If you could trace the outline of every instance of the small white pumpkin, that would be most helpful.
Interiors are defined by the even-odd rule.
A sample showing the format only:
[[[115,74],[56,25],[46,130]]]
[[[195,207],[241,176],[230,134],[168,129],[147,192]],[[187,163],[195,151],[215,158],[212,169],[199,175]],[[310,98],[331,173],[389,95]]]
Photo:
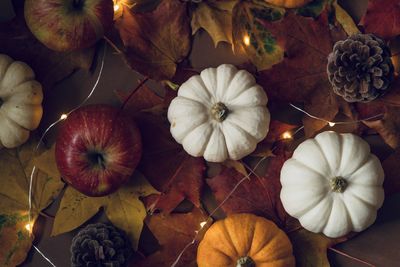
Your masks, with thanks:
[[[258,142],[265,138],[269,129],[270,115],[266,106],[267,102],[267,96],[261,87],[257,85],[253,76],[245,70],[238,70],[232,65],[224,64],[216,68],[209,68],[202,71],[200,75],[195,75],[181,85],[177,96],[172,102],[168,110],[168,118],[171,124],[170,131],[177,142],[183,145],[186,152],[195,157],[202,156],[209,162],[222,162],[228,159],[238,160],[254,151]]]
[[[0,54],[0,147],[13,148],[25,143],[29,137],[30,131],[36,129],[40,122],[42,115],[42,108],[41,104],[43,99],[42,87],[40,83],[35,80],[35,76],[33,70],[25,63],[19,61],[15,61],[7,55]]]
[[[367,142],[354,134],[339,134],[335,132],[329,131],[318,134],[314,139],[309,139],[300,144],[294,152],[293,157],[285,162],[281,171],[281,178],[282,188],[280,196],[285,210],[292,216],[298,219],[303,227],[309,231],[317,233],[321,232],[332,238],[343,236],[351,231],[359,232],[367,228],[375,221],[378,209],[382,206],[384,198],[384,191],[382,187],[384,177],[384,173],[380,162],[376,156],[370,153],[370,148]]]

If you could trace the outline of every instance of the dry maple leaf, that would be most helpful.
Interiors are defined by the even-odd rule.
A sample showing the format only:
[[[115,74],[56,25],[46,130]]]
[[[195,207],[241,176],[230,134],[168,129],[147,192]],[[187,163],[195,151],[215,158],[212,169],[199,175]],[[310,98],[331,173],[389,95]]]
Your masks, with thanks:
[[[10,150],[6,149],[0,150],[0,168],[1,172],[0,177],[1,182],[0,195],[0,266],[15,266],[23,262],[32,245],[33,238],[26,229],[25,226],[30,223],[32,228],[35,221],[41,211],[49,206],[63,188],[64,184],[61,180],[59,175],[54,175],[51,171],[47,160],[48,156],[52,154],[54,150],[49,150],[40,155],[36,158],[32,159],[34,149],[38,143],[30,141],[19,148]],[[37,171],[33,175],[31,221],[29,221],[29,206],[28,202],[30,177],[34,165]]]
[[[139,168],[148,179],[153,186],[162,193],[153,203],[149,203],[150,211],[159,210],[168,213],[175,209],[184,199],[190,200],[196,207],[200,207],[200,196],[203,185],[203,179],[205,168],[205,164],[203,158],[195,158],[188,155],[183,149],[181,145],[177,144],[170,134],[168,121],[164,117],[142,112],[135,117],[142,135],[143,149],[142,159],[140,163]]]
[[[389,196],[395,193],[396,193],[400,192],[400,174],[399,170],[400,154],[400,150],[398,149],[393,153],[388,157],[388,158],[383,161],[382,165],[384,170],[385,176],[384,184],[385,196]]]
[[[140,170],[155,188],[163,194],[146,198],[146,205],[151,213],[158,210],[168,213],[172,211],[185,199],[191,201],[196,207],[200,207],[200,197],[203,184],[203,178],[205,170],[205,161],[201,158],[195,158],[188,155],[183,149],[172,137],[169,130],[169,123],[166,118],[164,109],[168,104],[170,97],[166,96],[164,99],[158,96],[147,87],[141,87],[135,92],[125,108],[135,119],[142,134],[143,151],[142,158],[139,167]],[[117,95],[122,103],[125,101],[127,93],[121,93]],[[159,107],[156,114],[150,113],[155,107]],[[148,110],[150,112],[138,112],[144,109]],[[169,92],[174,93],[170,89]]]
[[[94,55],[95,49],[91,48],[72,52],[57,52],[49,49],[39,42],[32,34],[27,27],[25,23],[23,11],[24,1],[13,1],[17,16],[13,20],[6,22],[0,23],[0,52],[8,55],[16,60],[23,61],[32,67],[36,75],[36,79],[41,82],[45,89],[49,89],[57,82],[68,76],[74,71],[79,68],[88,69],[91,67]]]
[[[331,88],[326,72],[327,58],[335,42],[346,38],[347,36],[343,28],[338,22],[330,23],[329,20],[331,10],[326,10],[316,19],[311,19],[296,15],[291,12],[282,20],[274,22],[270,22],[266,20],[261,21],[264,26],[277,38],[279,43],[283,45],[286,56],[282,62],[274,66],[269,70],[260,72],[258,82],[264,87],[270,99],[288,102],[297,102],[304,103],[304,109],[310,113],[329,121],[333,120],[341,108],[349,105],[340,97],[334,94]],[[328,123],[305,117],[304,122],[306,136],[310,136],[324,127]]]
[[[89,197],[82,194],[69,186],[67,188],[63,196],[53,224],[52,235],[58,235],[76,229],[96,214],[103,207],[108,219],[117,227],[125,231],[128,235],[134,249],[137,249],[141,232],[143,227],[143,221],[147,215],[144,205],[138,198],[158,193],[148,182],[143,176],[136,174],[127,183],[114,193],[104,197]]]
[[[163,0],[154,11],[143,13],[136,13],[124,6],[123,14],[115,23],[125,48],[124,55],[130,67],[148,76],[157,80],[169,79],[173,77],[176,71],[177,64],[183,60],[189,53],[191,44],[190,35],[190,19],[187,14],[187,7],[185,3],[178,1]]]
[[[208,217],[201,209],[194,208],[194,210],[188,213],[178,214],[180,213],[173,213],[168,215],[160,214],[149,216],[146,220],[146,224],[157,239],[161,249],[140,261],[135,261],[131,262],[130,266],[139,267],[170,267],[178,257],[181,251],[194,240],[196,234],[195,231],[200,229],[200,223],[206,221]],[[196,267],[196,261],[197,243],[190,245],[189,247],[182,256],[176,267]],[[197,237],[201,239],[201,234],[208,228],[205,226]]]
[[[263,175],[251,175],[249,179],[244,180],[222,206],[223,211],[227,214],[236,213],[251,213],[268,218],[273,221],[279,226],[289,232],[299,227],[298,223],[286,213],[280,200],[280,192],[281,188],[280,179],[280,171],[284,162],[290,157],[290,153],[279,148],[278,155],[274,157],[269,158],[266,173]],[[208,185],[210,186],[218,203],[221,203],[230,193],[238,182],[244,179],[244,175],[231,168],[225,168],[221,173],[214,177],[207,180]]]
[[[213,40],[216,48],[219,42],[223,42],[232,43],[232,10],[238,1],[239,0],[217,1],[213,1],[203,1],[197,5],[193,11],[191,23],[192,31],[193,36],[200,28],[202,28],[207,31]]]
[[[322,266],[326,267],[330,266],[327,256],[327,249],[331,247],[336,244],[346,241],[347,239],[346,237],[333,239],[334,238],[329,238],[323,235],[310,232],[304,229],[301,229],[288,234],[293,246],[294,253],[296,260],[296,266],[301,267],[317,267]]]
[[[367,10],[361,21],[361,25],[363,25],[366,31],[366,32],[375,34],[386,39],[391,39],[395,37],[400,34],[400,1],[396,0],[370,0],[368,4]]]

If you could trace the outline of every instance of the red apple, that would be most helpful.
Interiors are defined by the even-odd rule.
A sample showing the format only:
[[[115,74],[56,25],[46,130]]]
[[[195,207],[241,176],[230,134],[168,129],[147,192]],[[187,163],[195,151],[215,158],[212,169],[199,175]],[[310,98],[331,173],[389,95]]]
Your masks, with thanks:
[[[96,41],[103,37],[104,33],[109,29],[113,21],[113,0],[26,0],[24,8],[25,19],[28,26],[31,31],[37,39],[49,48],[58,51],[70,51],[85,48],[94,45]]]
[[[140,133],[136,125],[131,118],[120,112],[119,109],[106,105],[89,105],[72,112],[64,122],[57,137],[55,153],[57,166],[64,180],[73,187],[82,193],[89,196],[103,196],[111,193],[115,191],[131,177],[141,157],[141,138]]]

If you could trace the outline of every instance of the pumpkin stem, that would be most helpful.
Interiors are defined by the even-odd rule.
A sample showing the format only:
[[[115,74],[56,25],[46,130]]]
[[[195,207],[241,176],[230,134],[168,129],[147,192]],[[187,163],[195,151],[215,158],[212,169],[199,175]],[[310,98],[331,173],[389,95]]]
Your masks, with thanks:
[[[344,178],[340,177],[335,177],[331,179],[330,183],[332,191],[339,193],[343,193],[345,190],[347,186],[347,182]]]
[[[237,264],[236,267],[256,267],[256,265],[252,258],[249,256],[244,256],[237,260]]]
[[[228,115],[229,111],[228,109],[223,103],[219,102],[218,101],[211,109],[211,111],[213,118],[219,122],[221,122],[225,120]]]

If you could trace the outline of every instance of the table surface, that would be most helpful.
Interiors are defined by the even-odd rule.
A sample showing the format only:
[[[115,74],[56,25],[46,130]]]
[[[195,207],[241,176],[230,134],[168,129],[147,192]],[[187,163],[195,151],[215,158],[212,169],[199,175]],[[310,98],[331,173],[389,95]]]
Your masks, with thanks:
[[[386,199],[383,208],[380,209],[376,223],[371,227],[351,240],[337,246],[335,248],[347,254],[360,259],[376,266],[398,266],[400,261],[400,211],[400,194]],[[92,87],[96,78],[100,64],[97,64],[96,70],[92,72],[78,71],[73,75],[60,83],[46,94],[44,105],[45,113],[41,124],[43,128],[59,118],[60,114],[64,113],[79,104],[86,96]],[[141,76],[129,69],[120,56],[115,53],[109,46],[106,53],[104,70],[98,87],[93,96],[88,103],[106,103],[118,105],[118,101],[114,94],[114,90],[128,90],[133,88]],[[240,64],[244,59],[239,56],[234,56],[229,45],[221,44],[215,49],[211,39],[205,32],[201,32],[195,36],[190,59],[194,68],[201,69],[225,63]],[[50,237],[52,220],[41,217],[36,224],[37,237],[34,244],[48,256],[55,265],[59,267],[70,266],[70,256],[69,249],[72,238],[76,233],[75,231],[55,237]],[[357,21],[365,10],[368,0],[363,0],[349,1],[338,1]],[[332,266],[369,266],[364,263],[358,262],[347,257],[330,251],[329,256]],[[28,266],[41,267],[50,265],[38,254],[32,249],[27,261],[20,266]],[[377,153],[386,153],[388,148],[382,145],[382,141],[375,138],[370,140],[373,151]],[[47,214],[55,214],[59,204],[59,199],[46,210]],[[48,136],[48,140],[53,140],[58,129],[53,129]],[[98,214],[90,221],[104,220],[104,215]],[[156,88],[159,84],[150,81],[148,86]]]

